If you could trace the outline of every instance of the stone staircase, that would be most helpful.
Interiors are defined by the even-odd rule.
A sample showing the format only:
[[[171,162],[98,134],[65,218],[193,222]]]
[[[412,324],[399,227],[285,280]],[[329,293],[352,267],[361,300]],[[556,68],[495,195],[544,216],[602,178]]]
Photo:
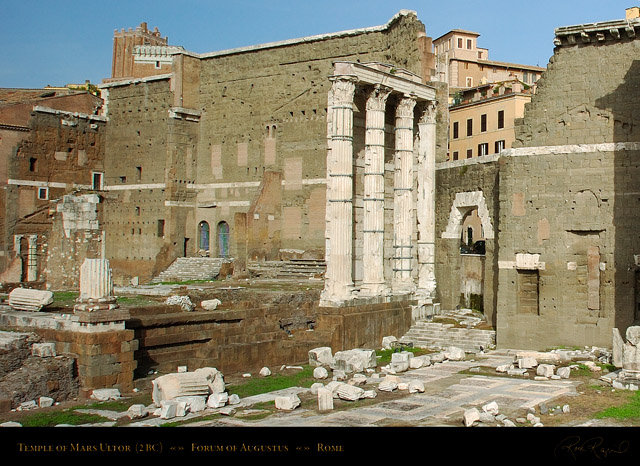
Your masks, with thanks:
[[[473,353],[480,351],[481,347],[485,349],[495,348],[496,330],[485,330],[473,328],[483,320],[473,315],[471,310],[447,311],[439,316],[434,317],[431,321],[427,320],[417,321],[405,335],[398,340],[402,343],[411,343],[415,347],[422,347],[436,349],[445,349],[450,346],[457,346],[466,352]],[[436,322],[441,319],[454,320],[459,324]]]
[[[177,259],[165,270],[151,280],[151,283],[172,282],[180,282],[192,280],[211,280],[216,278],[225,259],[221,258],[197,257],[182,257]]]
[[[249,263],[247,267],[249,272],[254,276],[268,278],[295,279],[323,278],[326,268],[325,260],[301,259],[290,259],[283,261],[253,261]]]

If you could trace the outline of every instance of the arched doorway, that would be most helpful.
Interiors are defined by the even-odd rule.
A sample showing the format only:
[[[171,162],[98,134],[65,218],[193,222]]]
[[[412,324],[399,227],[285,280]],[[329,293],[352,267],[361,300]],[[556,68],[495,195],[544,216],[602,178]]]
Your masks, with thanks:
[[[200,221],[198,228],[198,240],[199,244],[198,245],[199,249],[205,251],[209,252],[210,236],[210,229],[209,224],[205,221]]]
[[[219,257],[228,257],[229,253],[229,226],[226,222],[222,221],[218,223],[217,228],[218,253]]]

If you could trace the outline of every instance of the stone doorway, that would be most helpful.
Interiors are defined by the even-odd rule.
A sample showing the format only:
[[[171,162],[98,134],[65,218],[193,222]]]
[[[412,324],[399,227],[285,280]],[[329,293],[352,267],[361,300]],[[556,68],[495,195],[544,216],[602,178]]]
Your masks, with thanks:
[[[205,221],[201,221],[198,227],[199,249],[202,251],[209,252],[210,236],[210,231],[209,224]]]

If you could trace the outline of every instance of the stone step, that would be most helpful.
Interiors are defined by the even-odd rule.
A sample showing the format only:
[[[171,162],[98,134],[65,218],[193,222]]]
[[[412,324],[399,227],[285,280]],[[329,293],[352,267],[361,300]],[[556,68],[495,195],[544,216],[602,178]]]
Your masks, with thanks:
[[[210,280],[216,278],[225,259],[219,258],[187,257],[177,259],[165,270],[151,280],[151,283],[157,283],[171,281],[204,280]]]
[[[491,347],[495,347],[495,331],[470,328],[464,328],[454,327],[453,324],[448,324],[433,322],[417,321],[406,334],[398,340],[403,343],[411,343],[417,347],[428,347],[438,349],[446,349],[447,347],[454,346],[461,348],[466,352],[478,352],[481,346],[486,349]],[[471,317],[467,311],[458,311],[454,313],[447,313],[442,317],[449,317],[457,319],[455,320]]]

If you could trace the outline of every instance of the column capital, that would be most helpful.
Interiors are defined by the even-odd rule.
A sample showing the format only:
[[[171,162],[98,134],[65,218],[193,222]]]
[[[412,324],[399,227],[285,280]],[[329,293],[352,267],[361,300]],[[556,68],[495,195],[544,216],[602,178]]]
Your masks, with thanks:
[[[404,95],[398,102],[396,109],[396,116],[399,118],[413,118],[413,114],[414,108],[417,102],[417,97],[414,95]]]
[[[422,112],[419,119],[419,124],[436,124],[437,106],[437,101],[426,101],[420,105]]]
[[[335,107],[335,105],[341,103],[352,103],[353,101],[357,79],[355,76],[347,75],[341,75],[339,76],[332,76],[328,79],[332,82],[331,93],[331,101]]]
[[[387,99],[389,96],[392,90],[390,87],[381,84],[377,84],[367,91],[366,111],[384,111],[386,104]]]

